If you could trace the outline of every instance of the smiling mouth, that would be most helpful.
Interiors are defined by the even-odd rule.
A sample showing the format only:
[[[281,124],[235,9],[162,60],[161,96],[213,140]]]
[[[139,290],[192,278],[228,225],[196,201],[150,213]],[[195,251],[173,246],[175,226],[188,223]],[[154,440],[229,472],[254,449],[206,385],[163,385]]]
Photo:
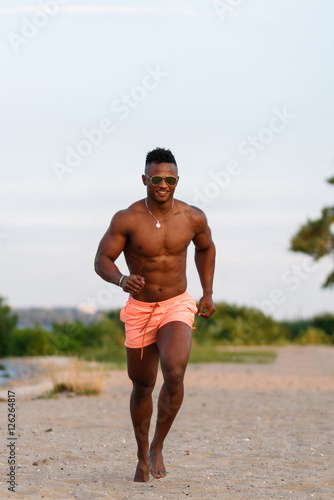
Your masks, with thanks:
[[[167,194],[169,192],[166,190],[158,190],[158,192],[157,190],[158,194],[163,195]]]

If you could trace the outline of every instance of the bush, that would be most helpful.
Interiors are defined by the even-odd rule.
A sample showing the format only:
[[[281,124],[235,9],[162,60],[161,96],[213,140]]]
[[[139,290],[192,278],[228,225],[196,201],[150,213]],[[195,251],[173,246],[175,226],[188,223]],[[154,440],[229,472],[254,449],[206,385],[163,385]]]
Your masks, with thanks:
[[[303,336],[304,340],[303,343],[307,343],[306,339],[305,332],[315,330],[319,330],[324,333],[328,337],[323,337],[323,342],[315,342],[318,343],[333,343],[334,333],[334,316],[328,313],[304,320],[299,320],[281,323],[286,327],[289,332],[289,337],[291,341],[299,343],[300,340]],[[315,334],[310,334],[310,343],[313,343],[312,339]],[[320,335],[319,339],[322,338],[322,335]]]
[[[7,355],[6,351],[6,347],[8,336],[12,334],[12,333],[16,327],[18,319],[17,315],[12,314],[9,306],[5,305],[4,300],[0,296],[0,356],[3,356]]]
[[[124,338],[124,328],[119,319],[115,318],[110,314],[105,314],[101,320],[85,325],[78,321],[74,323],[53,324],[54,344],[58,346],[59,352],[68,353],[76,353],[81,355],[88,359],[115,361],[117,363],[123,363],[125,359]]]
[[[87,338],[87,328],[84,324],[77,320],[73,323],[52,323],[52,329],[50,335],[53,343],[57,348],[60,352],[79,352],[82,345],[85,345]]]
[[[194,333],[194,338],[197,343],[216,342],[234,345],[261,345],[282,343],[288,341],[289,333],[285,326],[267,316],[260,311],[252,308],[240,307],[223,303],[219,303],[216,307],[216,312],[208,321],[200,317],[196,317],[195,324],[196,329]]]
[[[59,366],[56,361],[49,361],[46,366],[53,384],[53,392],[56,393],[66,391],[70,391],[80,395],[87,395],[100,394],[103,390],[105,383],[105,370],[103,364],[97,364],[96,362],[88,363],[84,360],[80,360],[76,357],[72,358],[67,366]]]
[[[317,316],[312,320],[312,324],[314,327],[322,329],[327,335],[332,336],[334,335],[334,315],[328,313],[321,315]]]
[[[105,315],[102,320],[88,325],[87,330],[87,334],[90,339],[96,338],[100,339],[100,343],[98,345],[112,344],[118,346],[124,344],[124,327],[120,320],[110,318],[110,315]],[[88,341],[85,345],[89,345]]]
[[[318,328],[310,327],[306,330],[300,332],[300,336],[296,338],[296,343],[304,345],[308,345],[327,344],[333,343],[334,339],[334,336],[330,337],[324,330]]]
[[[126,360],[126,351],[124,347],[124,326],[119,317],[119,310],[113,310],[104,315],[101,320],[86,325],[79,321],[72,323],[53,324],[51,331],[47,331],[38,325],[32,328],[27,328],[20,330],[16,328],[17,319],[16,315],[11,315],[9,307],[4,305],[0,297],[0,355],[11,356],[69,354],[75,354],[83,356],[87,359],[92,359],[110,361],[117,364],[123,364]],[[286,322],[279,322],[254,308],[242,307],[219,302],[216,306],[216,313],[207,320],[196,315],[193,335],[194,345],[229,345],[233,346],[281,344],[290,341],[302,344],[325,344],[334,343],[334,316],[330,314],[324,314],[311,319]]]
[[[79,351],[83,348],[89,347],[94,348],[100,347],[107,343],[113,342],[116,346],[124,342],[124,335],[123,331],[115,320],[110,319],[106,314],[101,320],[85,325],[79,321],[72,323],[64,323],[60,324],[54,323],[52,326],[52,333],[60,351],[64,352],[73,351]],[[68,340],[62,343],[62,339],[66,339]]]
[[[33,328],[27,328],[20,330],[16,329],[9,334],[6,339],[6,347],[5,351],[7,356],[30,356],[39,354],[43,354],[46,352],[48,343],[47,332],[39,327]]]
[[[294,341],[299,336],[301,331],[305,330],[312,325],[311,320],[297,320],[295,321],[285,321],[281,323],[287,330],[288,332],[288,336],[290,341]]]

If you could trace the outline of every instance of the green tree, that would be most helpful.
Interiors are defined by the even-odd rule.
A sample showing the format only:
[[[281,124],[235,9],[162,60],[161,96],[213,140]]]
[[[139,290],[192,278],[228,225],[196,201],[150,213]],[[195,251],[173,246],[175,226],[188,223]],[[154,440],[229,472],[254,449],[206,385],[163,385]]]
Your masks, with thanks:
[[[321,218],[314,220],[308,220],[305,224],[301,226],[296,235],[292,237],[291,242],[290,250],[297,252],[302,252],[308,254],[316,261],[326,256],[334,256],[334,234],[333,230],[334,220],[334,206],[323,208]],[[322,287],[334,287],[334,269],[327,277]],[[328,184],[334,184],[334,177],[327,180]]]
[[[333,314],[325,313],[326,314],[319,315],[313,318],[312,323],[313,327],[319,328],[325,331],[328,335],[333,337],[334,339],[334,316]]]
[[[12,333],[16,326],[18,319],[17,315],[11,313],[10,306],[6,305],[4,299],[0,297],[0,356],[6,355],[6,343],[7,345],[9,335]]]

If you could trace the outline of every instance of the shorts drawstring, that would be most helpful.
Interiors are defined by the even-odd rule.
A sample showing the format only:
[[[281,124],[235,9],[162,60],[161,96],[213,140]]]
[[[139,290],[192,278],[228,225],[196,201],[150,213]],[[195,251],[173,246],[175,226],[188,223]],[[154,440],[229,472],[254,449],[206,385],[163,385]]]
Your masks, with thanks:
[[[151,318],[154,312],[157,307],[160,307],[160,305],[158,302],[149,306],[152,307],[152,311],[151,311],[148,319],[144,326],[140,331],[139,333],[141,333],[143,331],[142,343],[141,350],[141,355],[140,359],[142,360],[143,358],[144,340],[146,329]]]

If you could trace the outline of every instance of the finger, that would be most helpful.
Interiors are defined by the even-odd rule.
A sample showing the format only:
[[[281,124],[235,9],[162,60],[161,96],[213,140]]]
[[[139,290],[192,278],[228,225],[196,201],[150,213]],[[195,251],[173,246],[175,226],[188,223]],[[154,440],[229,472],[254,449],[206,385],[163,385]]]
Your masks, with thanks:
[[[211,315],[211,313],[209,312],[207,312],[202,316],[206,319],[208,319]]]
[[[131,293],[135,290],[134,285],[132,282],[131,277],[132,276],[129,276],[123,280],[122,287],[125,292],[127,292]]]
[[[206,302],[201,302],[199,303],[198,312],[199,310],[198,315],[203,317],[207,319],[208,318],[216,311],[215,307],[211,304],[207,304]]]
[[[144,286],[143,284],[133,283],[135,284],[130,284],[131,288],[131,290],[136,291],[136,292],[141,291]]]
[[[132,293],[139,292],[143,287],[143,285],[136,284],[130,283],[128,284],[127,285],[127,290],[131,292]]]
[[[198,316],[204,316],[206,313],[206,311],[204,311],[205,307],[205,305],[201,305],[201,303],[198,308]]]
[[[124,291],[134,294],[138,293],[144,286],[144,284],[136,279],[134,281],[134,279],[131,275],[124,286]]]
[[[207,312],[202,316],[205,317],[207,319],[211,317],[216,310],[215,307],[210,307],[212,308],[208,308]]]
[[[209,312],[207,311],[203,312],[205,311],[202,311],[201,316],[201,317],[206,318],[210,317],[209,316]]]
[[[204,307],[201,299],[199,302],[197,314],[197,316],[201,316],[203,312],[203,307]]]
[[[134,275],[132,277],[132,282],[137,285],[141,287],[143,287],[145,284],[145,280],[142,276]]]

